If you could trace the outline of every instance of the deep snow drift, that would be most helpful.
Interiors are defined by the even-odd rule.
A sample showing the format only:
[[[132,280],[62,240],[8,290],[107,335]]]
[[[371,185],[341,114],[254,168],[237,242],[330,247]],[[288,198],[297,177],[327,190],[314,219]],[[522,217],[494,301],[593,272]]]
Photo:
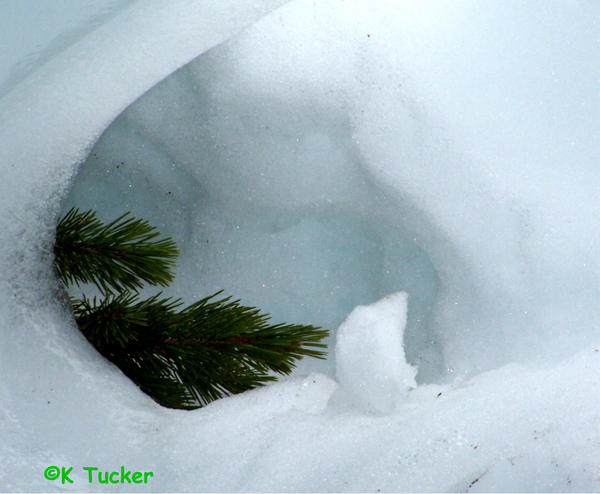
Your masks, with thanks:
[[[47,465],[74,466],[74,490],[102,490],[102,485],[88,484],[81,466],[153,470],[152,490],[328,490],[599,491],[600,415],[597,404],[600,237],[598,150],[598,4],[594,2],[453,2],[293,1],[274,11],[282,2],[156,0],[139,3],[116,2],[93,24],[82,10],[79,26],[55,24],[52,33],[79,33],[47,45],[29,73],[5,66],[0,74],[22,74],[5,80],[0,105],[1,228],[0,277],[0,438],[0,490],[56,490],[66,487],[43,479]],[[50,250],[54,224],[61,209],[73,204],[96,207],[108,218],[129,208],[176,238],[184,250],[172,293],[190,300],[221,288],[271,312],[276,319],[324,324],[335,330],[352,310],[404,289],[408,294],[407,315],[399,297],[353,313],[339,329],[340,367],[304,362],[297,375],[279,384],[223,400],[191,413],[161,409],[91,349],[74,325],[52,275]],[[380,336],[388,352],[373,338],[360,347],[348,337]]]

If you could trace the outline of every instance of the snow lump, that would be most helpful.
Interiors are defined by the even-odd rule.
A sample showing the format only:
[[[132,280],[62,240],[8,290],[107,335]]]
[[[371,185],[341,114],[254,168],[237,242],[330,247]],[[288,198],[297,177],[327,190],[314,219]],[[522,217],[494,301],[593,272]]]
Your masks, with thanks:
[[[338,380],[345,390],[349,392],[353,400],[370,410],[383,413],[391,412],[410,388],[416,387],[415,377],[416,369],[407,363],[403,343],[403,334],[406,326],[407,314],[407,293],[399,292],[387,296],[375,303],[365,306],[359,306],[354,309],[338,329],[335,348],[336,366],[336,373]]]

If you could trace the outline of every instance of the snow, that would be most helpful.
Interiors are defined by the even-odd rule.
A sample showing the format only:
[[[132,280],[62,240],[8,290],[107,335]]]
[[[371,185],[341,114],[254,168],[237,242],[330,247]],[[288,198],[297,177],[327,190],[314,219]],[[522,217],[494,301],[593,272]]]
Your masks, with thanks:
[[[0,491],[113,490],[88,483],[82,466],[155,472],[149,491],[599,491],[600,421],[597,399],[600,262],[598,46],[598,2],[434,1],[417,2],[329,1],[172,0],[73,2],[31,2],[32,16],[22,15],[22,2],[8,1],[0,5],[0,16],[10,19],[0,41],[11,46],[0,58],[0,330]],[[275,320],[321,324],[332,329],[328,362],[304,361],[290,379],[188,412],[161,409],[91,348],[75,326],[52,272],[51,246],[56,218],[70,204],[96,208],[107,218],[130,209],[177,239],[183,250],[171,294],[190,301],[220,288],[270,312]],[[48,465],[73,466],[75,484],[66,487],[43,478]],[[352,334],[364,334],[364,346],[353,343]]]
[[[357,306],[337,330],[335,347],[336,367],[336,377],[342,388],[346,390],[353,400],[366,409],[381,413],[390,413],[405,396],[408,390],[416,387],[415,377],[416,369],[407,363],[403,345],[403,337],[406,325],[407,305],[407,293],[398,292],[368,306]]]
[[[79,2],[75,0],[4,0],[0,6],[0,16],[10,22],[4,22],[0,34],[0,95],[4,95],[35,69],[89,32],[127,7],[134,0],[93,0],[86,2]]]

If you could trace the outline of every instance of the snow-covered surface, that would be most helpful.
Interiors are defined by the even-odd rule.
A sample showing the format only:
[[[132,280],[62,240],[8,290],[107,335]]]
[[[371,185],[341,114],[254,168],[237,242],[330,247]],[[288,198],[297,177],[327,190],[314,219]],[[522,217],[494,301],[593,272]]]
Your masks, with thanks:
[[[76,0],[4,0],[0,5],[0,18],[2,22],[0,33],[0,96],[4,95],[29,74],[58,53],[87,34],[92,30],[120,12],[135,0],[90,0],[83,2]]]
[[[0,101],[0,377],[0,490],[103,490],[86,482],[81,466],[154,471],[149,486],[125,486],[127,490],[434,491],[600,491],[600,410],[598,406],[600,289],[599,116],[600,3],[594,2],[499,1],[423,2],[351,1],[277,1],[147,0],[143,2],[100,2],[56,20],[44,31],[28,18],[8,17],[17,0],[0,5],[0,14],[12,24],[24,22],[25,47],[0,60],[3,92]],[[75,327],[52,274],[51,248],[54,223],[64,205],[88,200],[108,216],[128,208],[177,237],[184,249],[172,293],[192,299],[220,287],[266,309],[277,319],[324,324],[335,329],[353,309],[404,289],[409,295],[404,347],[407,363],[398,357],[403,315],[396,304],[372,318],[373,334],[397,320],[398,334],[382,357],[409,377],[409,364],[418,368],[417,381],[384,415],[367,410],[378,399],[375,374],[359,377],[373,386],[373,396],[351,391],[350,374],[371,369],[362,350],[346,352],[341,365],[357,363],[337,384],[333,359],[321,367],[306,362],[291,379],[189,412],[162,410],[92,350]],[[73,466],[75,484],[63,486],[43,479],[48,465]],[[71,176],[82,161],[81,172],[69,194]]]

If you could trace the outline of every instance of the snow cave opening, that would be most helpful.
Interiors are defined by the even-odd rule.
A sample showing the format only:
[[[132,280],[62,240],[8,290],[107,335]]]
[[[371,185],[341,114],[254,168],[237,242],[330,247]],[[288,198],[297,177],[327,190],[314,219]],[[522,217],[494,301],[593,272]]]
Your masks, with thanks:
[[[273,321],[320,325],[330,330],[328,361],[305,359],[298,364],[298,373],[317,371],[333,375],[333,344],[337,327],[355,306],[372,303],[387,294],[402,290],[409,293],[408,318],[404,341],[408,362],[419,367],[418,382],[433,382],[442,372],[442,350],[430,326],[440,280],[432,261],[403,224],[401,201],[370,175],[353,139],[351,124],[338,101],[324,102],[307,88],[286,98],[248,87],[229,76],[224,58],[211,50],[169,76],[128,107],[104,131],[75,175],[62,208],[94,209],[105,222],[129,210],[175,240],[180,248],[174,282],[162,292],[190,303],[219,290],[270,314]]]

